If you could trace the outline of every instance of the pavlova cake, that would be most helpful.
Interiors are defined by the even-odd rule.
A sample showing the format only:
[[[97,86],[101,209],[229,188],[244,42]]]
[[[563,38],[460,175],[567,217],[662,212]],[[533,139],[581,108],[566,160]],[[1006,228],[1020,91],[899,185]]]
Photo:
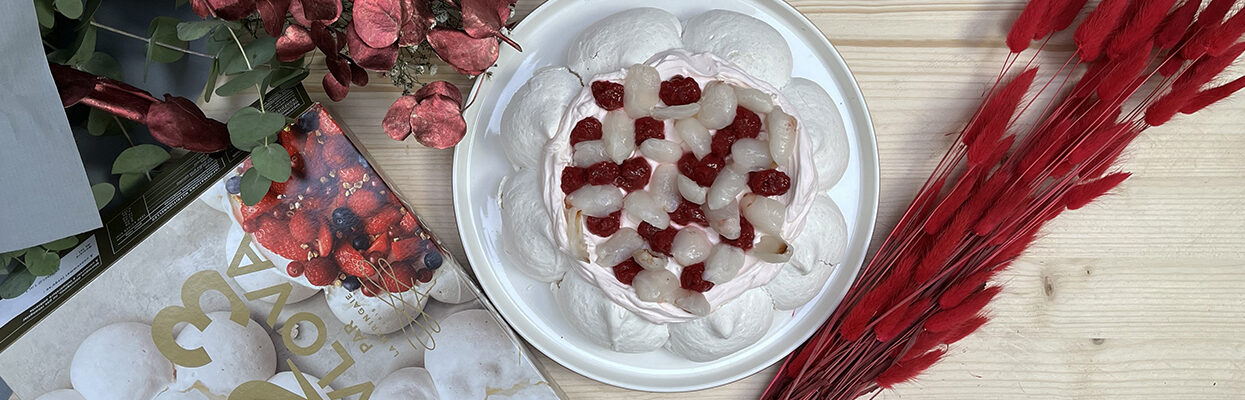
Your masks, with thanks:
[[[847,137],[835,105],[818,83],[791,76],[793,57],[783,37],[774,28],[750,16],[723,10],[708,11],[684,22],[662,9],[638,8],[611,15],[579,34],[567,51],[567,65],[542,68],[514,94],[502,117],[501,132],[506,154],[514,169],[500,184],[504,248],[516,268],[535,279],[547,281],[565,318],[592,342],[619,352],[646,352],[664,348],[693,361],[711,361],[733,353],[763,338],[777,313],[799,307],[819,293],[846,249],[846,224],[827,191],[843,174],[847,161]]]

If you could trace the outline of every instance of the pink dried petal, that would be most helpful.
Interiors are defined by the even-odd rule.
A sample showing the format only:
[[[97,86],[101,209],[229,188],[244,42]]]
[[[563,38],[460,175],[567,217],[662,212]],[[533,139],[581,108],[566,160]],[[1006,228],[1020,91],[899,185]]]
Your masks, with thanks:
[[[398,42],[400,46],[414,46],[423,42],[435,21],[435,16],[426,2],[422,0],[401,0],[403,12],[403,18]]]
[[[348,61],[341,57],[331,57],[326,59],[326,65],[332,76],[342,85],[349,85],[352,79],[352,72]]]
[[[453,146],[460,142],[466,133],[466,125],[458,105],[449,97],[436,95],[423,100],[413,108],[411,120],[411,129],[418,142],[425,146],[438,149],[445,149]]]
[[[89,95],[81,99],[81,103],[96,108],[106,111],[117,116],[145,124],[150,106],[157,101],[144,92],[140,94],[131,92],[117,87],[102,84],[97,86]]]
[[[382,126],[387,135],[393,139],[401,141],[411,134],[412,111],[419,101],[413,96],[405,95],[399,97],[391,106],[388,110],[382,122]]]
[[[282,29],[285,23],[285,16],[289,9],[291,0],[257,0],[256,7],[265,27],[266,32],[272,37],[277,37],[282,34]]]
[[[364,42],[353,29],[346,29],[346,39],[350,56],[356,64],[365,69],[386,72],[393,68],[398,55],[398,48],[396,42],[386,47],[378,49],[370,47]]]
[[[291,24],[286,27],[282,35],[278,37],[276,44],[276,57],[279,61],[286,62],[293,61],[301,57],[305,54],[315,49],[315,45],[307,29],[301,26]]]
[[[353,29],[369,47],[378,48],[383,48],[397,41],[402,19],[401,15],[402,7],[399,0],[357,0],[352,10],[353,21],[349,29]]]
[[[444,96],[461,105],[463,100],[461,92],[458,87],[446,81],[434,81],[425,85],[415,92],[414,96],[418,101],[436,95]]]
[[[363,87],[367,85],[369,81],[369,76],[367,71],[363,68],[356,64],[352,63],[350,64],[351,76],[351,83],[355,86]]]
[[[338,82],[331,74],[326,74],[322,80],[322,85],[326,93],[332,101],[340,101],[345,98],[349,90],[348,86]]]
[[[310,28],[310,35],[317,48],[329,58],[336,58],[338,50],[336,38],[332,32],[328,29],[326,25],[318,21],[313,21]]]
[[[428,40],[434,51],[457,71],[462,74],[472,76],[481,74],[497,60],[499,53],[498,41],[490,37],[481,39],[473,38],[464,32],[445,28],[432,29],[428,36]]]
[[[500,39],[521,52],[521,47],[502,33],[500,29],[509,15],[511,0],[460,0],[462,13],[462,26],[467,35],[474,38],[482,38],[495,37]]]
[[[306,19],[310,21],[321,21],[327,23],[331,23],[337,20],[342,11],[342,4],[341,0],[301,0],[302,11]]]
[[[255,0],[206,0],[211,9],[213,14],[219,18],[226,20],[240,20],[256,10]]]
[[[146,123],[152,136],[162,143],[170,146],[198,152],[214,152],[226,149],[229,145],[229,136],[225,124],[206,117],[195,103],[183,97],[175,97],[165,93],[165,100],[151,105],[147,113]]]

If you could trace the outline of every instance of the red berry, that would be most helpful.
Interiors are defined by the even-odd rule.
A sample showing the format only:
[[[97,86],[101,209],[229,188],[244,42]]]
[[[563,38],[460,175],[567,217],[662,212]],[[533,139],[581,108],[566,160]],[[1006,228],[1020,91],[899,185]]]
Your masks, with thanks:
[[[731,154],[732,146],[739,138],[733,131],[725,129],[714,132],[711,143],[711,148],[712,154],[721,157],[725,157]]]
[[[314,240],[319,232],[319,224],[315,221],[310,213],[296,210],[289,220],[288,226],[290,234],[295,240],[301,243],[307,243]]]
[[[647,185],[651,176],[651,167],[646,159],[639,157],[626,160],[622,163],[616,178],[613,181],[614,185],[619,187],[629,192],[641,189]]]
[[[647,222],[641,222],[638,227],[637,230],[640,236],[646,240],[650,240],[657,233],[662,230],[652,225]]]
[[[323,286],[331,284],[338,276],[340,271],[334,263],[328,259],[323,257],[318,257],[307,261],[304,266],[304,273],[310,284],[314,286]]]
[[[361,280],[361,288],[360,290],[363,295],[367,297],[375,297],[377,294],[382,293],[382,289],[376,283],[371,280]]]
[[[587,168],[585,176],[587,183],[593,185],[607,185],[613,183],[619,172],[619,166],[611,161],[603,161],[592,165]]]
[[[623,107],[623,102],[624,86],[619,83],[604,81],[594,81],[591,85],[593,96],[599,106],[607,110],[616,110]]]
[[[603,134],[602,124],[596,117],[587,117],[577,122],[571,132],[570,139],[570,144],[573,146],[578,143],[584,141],[596,140],[601,139]]]
[[[411,259],[417,256],[419,256],[422,249],[419,238],[409,238],[392,242],[390,252],[393,259],[389,261],[404,260]]]
[[[699,184],[706,187],[710,186],[716,178],[719,173],[726,165],[724,158],[715,154],[708,154],[699,161],[698,165],[690,177]]]
[[[684,267],[680,275],[681,288],[698,292],[706,292],[714,286],[713,282],[706,281],[702,278],[705,268],[704,262],[690,265]]]
[[[434,275],[434,271],[427,268],[423,268],[417,271],[415,276],[418,281],[422,283],[426,283],[431,281]]]
[[[586,183],[585,170],[582,168],[569,166],[563,169],[561,177],[561,190],[566,194],[570,194],[583,187]]]
[[[650,226],[649,235],[640,234],[646,239],[651,250],[670,256],[671,254],[672,243],[679,230],[671,226],[665,229],[653,231],[650,229],[655,229]],[[641,229],[645,229],[642,224]]]
[[[751,249],[753,247],[755,236],[754,228],[746,218],[740,218],[740,225],[741,231],[740,236],[736,239],[728,239],[724,237],[720,237],[721,242],[729,245],[734,246],[746,251]]]
[[[372,277],[376,275],[376,269],[361,254],[347,243],[341,243],[333,250],[333,256],[341,270],[347,274],[362,278]]]
[[[682,225],[687,225],[692,223],[696,223],[702,226],[709,226],[706,216],[700,206],[685,199],[681,199],[681,202],[674,212],[670,213],[671,220],[676,223]]]
[[[359,217],[370,217],[375,214],[384,204],[384,199],[379,195],[373,192],[366,190],[357,190],[347,197],[347,207]]]
[[[371,245],[364,251],[368,254],[383,254],[388,252],[390,242],[392,242],[388,233],[382,233],[372,241]]]
[[[695,103],[699,101],[701,97],[701,90],[698,83],[692,78],[680,75],[676,75],[670,79],[661,83],[659,91],[659,98],[669,106]]]
[[[678,169],[681,174],[690,178],[699,164],[699,161],[693,153],[687,152],[678,160],[677,165]]]
[[[644,269],[633,259],[628,259],[613,267],[613,271],[617,279],[622,283],[627,285],[631,285],[635,276]]]
[[[356,161],[359,154],[354,148],[348,140],[341,136],[335,136],[327,138],[322,149],[324,161],[331,167],[338,168],[344,167]]]
[[[362,182],[366,173],[366,171],[362,165],[351,165],[341,169],[337,173],[338,179],[342,182],[355,183]]]
[[[287,264],[287,272],[289,276],[293,277],[297,277],[302,275],[305,269],[305,261],[294,260]]]
[[[588,231],[599,237],[608,237],[612,235],[620,229],[620,222],[621,210],[613,213],[606,217],[586,217],[585,224]]]
[[[391,293],[399,293],[407,291],[416,285],[416,274],[409,262],[397,262],[392,265],[390,270],[381,274],[381,286],[387,291]]]
[[[757,171],[749,173],[748,185],[753,193],[764,196],[776,196],[784,194],[790,189],[791,182],[790,178],[786,173],[772,169]]]
[[[420,227],[419,223],[414,214],[404,209],[399,213],[402,214],[399,224],[399,227],[403,233],[409,234],[414,232]]]
[[[398,208],[391,206],[386,206],[364,221],[364,231],[369,234],[378,234],[386,232],[390,228],[399,223],[403,217]],[[351,196],[352,198],[359,195],[360,192],[356,192],[355,196]]]
[[[648,139],[665,139],[665,123],[661,121],[648,117],[642,117],[634,121],[635,135],[635,145],[638,146]]]
[[[723,129],[733,132],[736,138],[754,138],[758,137],[761,127],[761,118],[755,113],[742,106],[737,106],[736,115],[732,123]]]

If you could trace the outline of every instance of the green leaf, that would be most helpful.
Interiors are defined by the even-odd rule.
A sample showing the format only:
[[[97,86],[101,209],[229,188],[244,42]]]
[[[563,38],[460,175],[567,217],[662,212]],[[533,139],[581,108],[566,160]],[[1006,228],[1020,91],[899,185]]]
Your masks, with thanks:
[[[273,70],[273,72],[269,75],[267,85],[271,87],[282,87],[291,82],[296,83],[300,82],[309,75],[309,71],[307,69],[299,67],[280,67]]]
[[[74,236],[67,237],[43,244],[42,247],[50,251],[59,251],[69,249],[78,244],[78,239]]]
[[[149,26],[148,34],[153,42],[148,46],[148,56],[151,60],[164,63],[174,62],[180,59],[184,56],[183,52],[154,44],[157,42],[176,47],[183,48],[187,47],[187,42],[178,38],[178,24],[181,22],[175,18],[164,16],[153,18]]]
[[[286,121],[283,115],[271,112],[262,112],[252,107],[244,107],[230,117],[227,124],[231,142],[237,148],[248,151],[258,145],[265,144],[265,139],[275,136],[278,131],[285,127]]]
[[[257,146],[251,152],[251,158],[254,168],[259,170],[260,174],[269,179],[276,182],[284,182],[288,180],[291,170],[291,160],[287,151],[284,147],[276,143],[269,143],[271,144]]]
[[[0,282],[0,299],[10,299],[15,298],[26,292],[33,283],[35,277],[29,270],[22,269],[10,275],[2,282]]]
[[[45,276],[50,275],[56,272],[59,266],[60,257],[55,253],[42,248],[36,248],[27,252],[23,259],[28,271],[36,276]]]
[[[45,28],[51,28],[54,26],[55,18],[53,7],[52,0],[34,0],[34,6],[39,25]]]
[[[92,186],[92,193],[98,210],[101,210],[114,198],[116,190],[114,186],[109,183],[100,183]]]
[[[75,50],[73,56],[69,58],[66,62],[71,65],[80,65],[86,63],[95,53],[97,31],[94,26],[88,26],[83,32],[74,45]]]
[[[210,68],[205,86],[203,98],[204,98],[204,102],[209,102],[216,86],[217,80],[220,74],[220,59],[213,59]]]
[[[83,5],[82,0],[55,0],[54,4],[57,10],[63,15],[71,19],[77,19],[82,16],[83,10]]]
[[[192,41],[197,40],[206,36],[215,28],[221,24],[219,20],[207,20],[203,21],[191,21],[178,23],[176,28],[178,39],[185,41]]]
[[[269,75],[270,70],[256,70],[248,71],[238,75],[233,76],[233,78],[216,89],[215,93],[220,96],[229,96],[250,88],[261,82]]]
[[[127,173],[121,175],[119,179],[118,186],[119,190],[124,197],[131,197],[139,193],[139,192],[147,182],[146,174],[140,173]]]
[[[47,54],[47,58],[49,62],[65,65],[68,61],[74,54],[74,49],[64,48],[62,49],[58,49]]]
[[[233,74],[250,70],[259,65],[266,63],[271,60],[275,52],[276,39],[262,35],[242,46],[245,51],[245,59],[242,55],[244,54],[237,48],[236,42],[223,48],[220,56],[222,61],[223,68],[222,69],[225,74]]]
[[[95,52],[86,61],[81,63],[78,68],[84,71],[98,75],[118,80],[122,80],[122,71],[121,66],[117,60],[108,54],[103,52]]]
[[[94,136],[113,136],[121,134],[125,132],[125,121],[106,111],[99,109],[91,108],[88,114],[87,127],[88,133]]]
[[[237,49],[230,34],[230,29],[226,23],[226,29],[217,29],[205,40],[205,49],[207,53],[221,57],[224,50],[230,47]]]
[[[135,173],[140,174],[145,173],[153,169],[169,159],[169,153],[164,149],[158,146],[150,144],[141,144],[129,148],[123,151],[114,162],[112,169],[112,174],[120,174]]]
[[[243,203],[247,205],[255,205],[266,195],[271,185],[272,181],[262,176],[259,172],[257,168],[252,168],[244,172],[240,180],[240,192]]]

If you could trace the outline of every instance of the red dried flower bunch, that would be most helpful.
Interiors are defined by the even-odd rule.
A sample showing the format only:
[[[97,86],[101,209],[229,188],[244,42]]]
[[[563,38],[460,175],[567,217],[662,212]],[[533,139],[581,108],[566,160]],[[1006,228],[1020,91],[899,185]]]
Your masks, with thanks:
[[[1102,0],[1078,26],[1073,36],[1077,51],[1054,74],[1042,74],[1018,61],[1035,39],[1048,44],[1053,33],[1070,27],[1087,0],[1031,0],[1012,26],[1005,43],[1011,50],[999,77],[1014,75],[1006,82],[997,82],[869,264],[864,268],[836,311],[810,341],[790,356],[763,396],[767,399],[849,399],[913,379],[945,354],[946,348],[986,324],[985,307],[1002,289],[989,280],[1024,252],[1046,223],[1066,210],[1079,209],[1121,184],[1130,174],[1109,170],[1128,144],[1149,127],[1166,123],[1178,114],[1192,114],[1245,87],[1245,77],[1223,77],[1223,71],[1245,51],[1245,43],[1236,43],[1245,32],[1245,12],[1230,14],[1234,1],[1210,0],[1203,9],[1200,0]],[[1036,95],[1049,90],[1056,94],[1050,102],[1035,102]],[[1021,114],[1036,113],[1032,123],[1018,124]]]

